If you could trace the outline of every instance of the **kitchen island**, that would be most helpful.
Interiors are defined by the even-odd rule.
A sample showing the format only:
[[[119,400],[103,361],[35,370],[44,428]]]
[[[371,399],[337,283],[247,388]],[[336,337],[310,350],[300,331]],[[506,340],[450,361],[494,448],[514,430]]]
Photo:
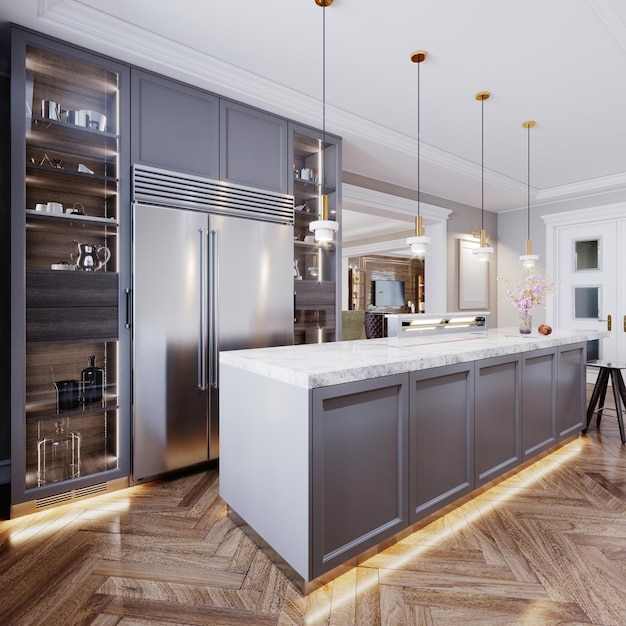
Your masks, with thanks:
[[[267,548],[304,593],[411,532],[425,518],[546,451],[579,434],[584,422],[586,342],[604,336],[594,331],[558,331],[548,335],[521,336],[516,329],[497,329],[467,337],[391,348],[386,339],[365,340],[224,352],[220,356],[220,491],[232,517],[242,524],[259,543]]]

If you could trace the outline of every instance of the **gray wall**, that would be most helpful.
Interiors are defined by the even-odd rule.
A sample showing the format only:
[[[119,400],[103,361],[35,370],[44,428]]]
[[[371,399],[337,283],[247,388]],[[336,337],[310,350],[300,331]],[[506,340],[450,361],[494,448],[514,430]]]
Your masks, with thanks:
[[[447,231],[447,266],[448,272],[447,287],[447,297],[448,311],[458,311],[459,275],[458,242],[459,237],[466,238],[473,232],[480,229],[481,219],[481,212],[479,208],[462,205],[446,206],[453,211],[448,220]],[[498,253],[497,214],[485,210],[484,217],[485,229],[489,238],[488,244],[494,248],[493,256],[488,262],[489,293],[488,310],[491,314],[489,321],[489,327],[495,327],[498,314],[497,279],[498,269]]]

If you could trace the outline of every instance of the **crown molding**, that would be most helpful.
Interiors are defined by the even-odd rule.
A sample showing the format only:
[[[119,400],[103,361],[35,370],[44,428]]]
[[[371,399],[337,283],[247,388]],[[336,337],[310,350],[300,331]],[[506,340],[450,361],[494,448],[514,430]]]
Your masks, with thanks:
[[[612,222],[616,220],[622,220],[626,219],[626,203],[622,202],[602,206],[543,215],[541,217],[545,224],[555,226],[571,226],[595,223]]]
[[[604,193],[609,191],[626,190],[626,172],[622,172],[616,174],[549,188],[539,191],[535,197],[536,202],[544,203],[569,197],[579,197]]]
[[[417,201],[345,183],[342,186],[342,201],[344,205],[351,202],[356,204],[374,209],[379,216],[392,213],[408,216],[412,219],[417,215]],[[424,218],[426,223],[432,223],[446,220],[453,211],[421,202],[420,207],[420,213]]]

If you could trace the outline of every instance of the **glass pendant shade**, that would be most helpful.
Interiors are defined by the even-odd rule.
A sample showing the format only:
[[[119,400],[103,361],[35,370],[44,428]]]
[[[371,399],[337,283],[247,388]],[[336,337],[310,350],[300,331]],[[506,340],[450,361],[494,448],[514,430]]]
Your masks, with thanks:
[[[413,237],[407,238],[407,245],[409,245],[412,253],[421,258],[427,254],[427,248],[431,241],[431,238],[426,236],[415,236]]]
[[[337,222],[330,220],[317,220],[310,223],[309,229],[314,233],[315,241],[320,242],[328,242],[333,241],[335,232],[338,231],[339,226]]]

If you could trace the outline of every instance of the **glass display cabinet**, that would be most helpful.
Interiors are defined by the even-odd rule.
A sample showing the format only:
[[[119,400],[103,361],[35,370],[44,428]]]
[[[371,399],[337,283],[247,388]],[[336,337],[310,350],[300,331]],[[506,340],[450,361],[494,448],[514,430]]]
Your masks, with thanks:
[[[293,192],[295,205],[294,220],[294,344],[317,343],[336,340],[337,303],[339,299],[337,291],[339,233],[333,243],[316,243],[312,232],[309,227],[312,221],[320,220],[320,199],[323,192],[327,195],[329,219],[338,221],[338,209],[340,205],[340,140],[327,134],[325,146],[322,151],[322,135],[317,131],[294,126],[291,130],[293,165]],[[322,187],[322,154],[324,159],[325,176]]]
[[[128,345],[127,330],[121,318],[120,294],[124,293],[120,279],[126,239],[120,211],[122,156],[120,94],[123,81],[128,81],[128,69],[113,62],[15,29],[12,34],[12,268],[12,361],[16,366],[12,375],[12,512],[27,511],[82,496],[82,490],[92,493],[96,484],[104,492],[120,485],[128,474],[127,410],[121,405],[125,394],[119,382],[127,365],[123,357]]]

